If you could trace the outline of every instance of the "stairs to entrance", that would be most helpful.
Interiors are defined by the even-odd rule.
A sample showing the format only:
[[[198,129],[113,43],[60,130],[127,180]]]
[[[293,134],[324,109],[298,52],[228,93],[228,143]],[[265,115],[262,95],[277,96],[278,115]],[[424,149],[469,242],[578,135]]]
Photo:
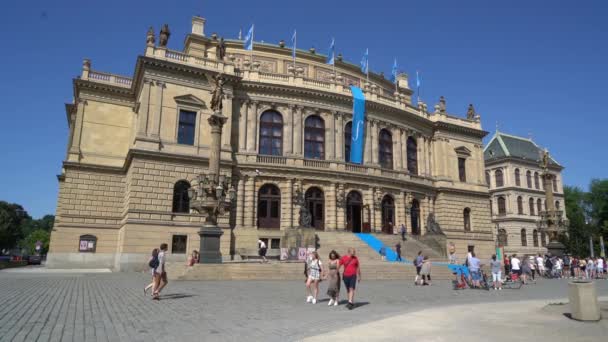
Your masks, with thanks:
[[[430,247],[416,240],[410,236],[408,236],[406,241],[402,241],[401,235],[377,234],[370,234],[374,237],[382,242],[386,247],[391,249],[394,253],[396,243],[401,243],[402,249],[402,258],[408,261],[413,261],[416,257],[419,251],[422,251],[422,255],[428,256],[431,261],[438,262],[446,262],[447,260],[439,253]],[[369,233],[364,235],[370,235]]]

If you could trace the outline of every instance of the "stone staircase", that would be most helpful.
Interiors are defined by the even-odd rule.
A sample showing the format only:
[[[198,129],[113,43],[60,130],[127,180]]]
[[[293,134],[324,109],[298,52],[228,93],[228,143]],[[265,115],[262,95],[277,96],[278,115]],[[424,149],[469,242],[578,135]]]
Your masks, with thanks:
[[[402,249],[402,257],[410,261],[414,260],[418,252],[422,251],[424,255],[429,257],[433,262],[447,262],[446,258],[432,248],[424,244],[409,235],[406,241],[402,241],[401,235],[373,234],[376,238],[380,240],[389,248],[395,251],[395,246],[397,243],[401,243]]]

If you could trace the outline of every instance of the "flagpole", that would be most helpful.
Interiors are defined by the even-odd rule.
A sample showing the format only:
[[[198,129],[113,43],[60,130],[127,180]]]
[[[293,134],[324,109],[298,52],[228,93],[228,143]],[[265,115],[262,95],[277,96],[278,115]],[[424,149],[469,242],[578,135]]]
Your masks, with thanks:
[[[294,30],[294,35],[293,60],[293,70],[295,76],[296,74],[296,64],[297,46],[297,30]]]

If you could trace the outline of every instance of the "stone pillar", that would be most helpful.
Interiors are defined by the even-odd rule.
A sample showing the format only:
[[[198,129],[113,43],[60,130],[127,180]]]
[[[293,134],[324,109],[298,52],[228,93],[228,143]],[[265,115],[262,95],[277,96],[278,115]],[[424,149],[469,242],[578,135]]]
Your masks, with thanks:
[[[364,164],[371,164],[372,162],[372,144],[373,146],[371,135],[372,128],[372,124],[370,119],[366,119],[365,135],[364,150]]]
[[[327,208],[327,230],[336,230],[337,212],[337,184],[333,183],[329,185],[329,197],[328,195],[329,200],[326,206]]]
[[[284,126],[283,142],[284,148],[284,154],[288,156],[293,154],[293,144],[294,138],[293,140],[294,128],[294,107],[296,106],[290,104],[288,107],[288,114],[287,114]]]
[[[295,106],[294,109],[295,110],[294,114],[294,125],[293,144],[294,154],[298,156],[303,156],[302,149],[302,142],[303,126],[302,113],[303,107],[299,106]]]
[[[163,90],[165,87],[165,82],[156,81],[155,89],[155,93],[154,100],[155,98],[155,103],[152,115],[152,119],[150,127],[149,136],[156,140],[160,140],[160,129],[162,113],[163,99]]]
[[[228,119],[219,112],[213,114],[208,118],[208,122],[210,126],[211,140],[211,144],[209,152],[209,171],[214,177],[214,181],[218,182],[219,178],[220,169],[221,149],[221,136],[223,127],[227,120]]]
[[[409,213],[406,207],[411,206],[411,193],[405,192],[404,191],[405,209],[405,224],[407,229],[411,234],[411,207]]]
[[[335,142],[336,138],[335,121],[335,117],[332,112],[326,116],[328,124],[325,130],[326,135],[327,147],[327,154],[325,159],[330,160],[335,160],[335,147],[336,149]]]
[[[249,107],[250,101],[244,100],[240,108],[239,115],[239,152],[243,152],[247,150],[247,116],[249,111]]]
[[[245,180],[245,187],[244,210],[244,225],[249,228],[255,228],[254,224],[253,209],[256,205],[254,202],[254,177],[247,176]]]
[[[84,116],[85,114],[85,108],[88,104],[86,100],[77,99],[76,104],[77,102],[76,120],[75,120],[73,137],[72,139],[72,143],[69,150],[68,156],[68,160],[76,162],[80,161],[81,152],[80,148],[82,132]]]
[[[368,207],[363,210],[362,221],[363,222],[368,222],[372,231],[374,230],[373,224],[374,224],[373,220],[374,214],[373,216],[374,207],[373,209],[374,188],[370,186],[367,190],[363,191],[363,201],[365,206],[367,206]]]
[[[371,134],[372,156],[372,162],[375,166],[379,164],[378,156],[379,158],[378,151],[378,138],[379,126],[379,122],[373,119],[372,124]]]
[[[401,153],[402,165],[404,170],[407,170],[407,146],[408,130],[401,129],[400,131],[401,141],[402,141],[401,146]]]
[[[429,166],[428,170],[429,176],[433,176],[435,174],[433,170],[434,165],[433,164],[433,138],[430,137],[428,141],[428,160]]]
[[[259,178],[255,178],[253,184],[253,202],[252,209],[253,213],[252,226],[257,229],[258,228],[257,224],[257,220],[258,200],[258,194],[259,196],[258,190],[260,186],[259,184],[260,182]]]
[[[335,146],[336,152],[336,159],[340,161],[345,161],[344,150],[344,144],[345,146],[344,137],[344,124],[343,119],[344,115],[339,112],[335,112],[335,116],[337,120],[336,138],[336,142]]]
[[[420,207],[420,224],[421,228],[420,230],[422,235],[426,234],[427,230],[426,223],[427,214],[427,210],[426,206],[427,202],[424,196],[419,199]]]
[[[227,118],[224,131],[222,138],[222,145],[226,148],[230,148],[231,146],[232,127],[233,107],[233,102],[234,98],[231,94],[227,94],[223,103],[224,104],[223,109],[223,113]]]
[[[147,79],[144,79],[143,82],[142,92],[138,116],[138,124],[137,137],[145,137],[147,133],[148,122],[149,118],[149,101],[150,97],[151,81]]]
[[[343,206],[337,206],[336,215],[336,221],[337,229],[342,230],[346,229],[345,228],[345,207]],[[343,192],[345,196],[348,195],[345,192],[344,188],[344,184],[340,183],[338,186],[338,194]],[[363,223],[364,219],[362,216],[361,220]],[[345,202],[346,200],[346,196],[345,198]]]
[[[257,117],[258,105],[258,101],[251,101],[251,105],[249,108],[247,116],[247,152],[254,153],[258,150],[256,149],[257,143],[257,123],[258,119]]]
[[[431,160],[430,155],[431,157],[430,150],[430,137],[426,137],[425,140],[425,156],[426,164],[425,162],[426,171],[426,175],[427,177],[431,175]]]
[[[287,179],[281,182],[281,204],[280,208],[281,212],[280,219],[281,223],[280,226],[282,230],[289,229],[292,224],[292,212],[291,201],[293,189],[293,182],[291,179]]]
[[[245,198],[245,185],[247,176],[243,176],[238,182],[237,189],[237,202],[236,221],[236,225],[239,229],[244,226]]]
[[[402,223],[405,224],[405,203],[404,192],[402,191],[397,195],[395,197],[395,214],[394,231],[398,232]]]

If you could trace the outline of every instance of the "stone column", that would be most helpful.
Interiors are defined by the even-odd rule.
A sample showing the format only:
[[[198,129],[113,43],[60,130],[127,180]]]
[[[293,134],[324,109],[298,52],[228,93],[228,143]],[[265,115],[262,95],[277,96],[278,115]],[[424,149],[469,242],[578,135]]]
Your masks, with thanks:
[[[400,227],[402,223],[405,223],[405,203],[404,192],[402,191],[397,195],[395,197],[395,222],[393,223],[394,229],[394,231],[399,231]]]
[[[431,157],[430,148],[430,137],[426,137],[425,140],[425,156],[426,164],[425,162],[426,168],[426,175],[429,176],[431,175],[431,160],[430,155]]]
[[[369,187],[367,190],[363,191],[363,199],[364,205],[368,206],[363,211],[362,218],[362,222],[368,222],[370,225],[371,230],[373,231],[373,223],[374,225],[373,219],[374,215],[373,214],[374,209],[373,206],[374,191],[373,187]]]
[[[433,171],[433,166],[434,168],[433,161],[433,138],[431,137],[429,137],[428,144],[428,160],[429,166],[428,170],[429,176],[433,176],[435,174]]]
[[[372,124],[370,119],[366,119],[365,135],[364,148],[364,164],[371,164],[372,162],[372,137],[371,139]]]
[[[152,115],[152,121],[150,127],[149,135],[154,139],[159,140],[160,138],[160,129],[162,113],[163,99],[163,90],[165,87],[165,82],[156,81],[155,92],[155,97],[154,95],[155,103],[154,109]]]
[[[329,197],[328,195],[329,200],[326,206],[327,208],[327,230],[336,230],[337,212],[337,184],[333,183],[329,185]]]
[[[258,196],[259,182],[260,182],[259,178],[255,178],[253,184],[253,202],[252,209],[253,213],[252,226],[257,229],[258,228],[257,224],[257,220],[258,200]]]
[[[402,140],[401,147],[401,153],[402,165],[404,170],[407,170],[407,140],[409,132],[410,131],[402,129],[400,130],[401,142]]]
[[[342,230],[346,229],[345,228],[345,207],[343,206],[338,206],[336,212],[336,221],[337,229]],[[344,184],[340,183],[338,186],[338,193],[344,193],[345,197],[347,194],[343,192],[345,192],[344,188]],[[362,216],[361,220],[363,223],[364,219]],[[346,197],[345,200],[346,202]]]
[[[151,85],[151,81],[147,79],[144,79],[143,82],[142,92],[138,116],[138,124],[137,137],[145,137],[147,133],[148,122],[149,118],[149,102]]]
[[[426,223],[427,214],[427,210],[426,206],[427,202],[424,196],[419,199],[420,207],[420,222],[421,230],[420,228],[421,235],[422,235],[426,234],[427,230]]]
[[[344,137],[344,124],[343,119],[344,115],[339,112],[335,112],[335,116],[337,120],[336,141],[335,147],[336,151],[336,159],[340,161],[345,161],[344,150],[344,144],[345,146]]]
[[[295,106],[294,109],[295,110],[294,114],[294,125],[293,144],[294,154],[301,157],[303,155],[302,150],[302,138],[303,130],[302,117],[302,113],[303,107],[299,106]]]
[[[327,151],[326,160],[335,160],[335,138],[336,133],[335,126],[335,117],[333,113],[329,113],[326,117],[328,118],[328,126],[325,130],[326,134],[327,147]]]
[[[248,128],[247,137],[247,151],[254,154],[257,150],[256,145],[257,147],[257,123],[258,119],[257,115],[258,109],[258,101],[251,101],[251,105],[248,112],[247,119],[247,130]]]
[[[209,172],[213,175],[216,182],[219,180],[221,152],[221,136],[223,127],[227,120],[227,118],[220,113],[214,113],[208,118],[208,122],[210,126],[211,140],[211,144],[209,152]]]
[[[373,119],[372,124],[371,136],[372,158],[372,162],[375,166],[379,164],[378,157],[379,157],[378,152],[378,138],[379,126],[379,122]]]
[[[222,138],[222,144],[224,147],[229,149],[231,146],[232,127],[233,109],[233,102],[234,98],[231,94],[227,94],[223,103],[224,104],[223,109],[223,115],[227,117],[227,122],[226,120],[225,129]]]
[[[76,103],[77,103],[76,119],[74,125],[74,131],[71,145],[69,151],[68,156],[68,160],[77,162],[80,161],[81,150],[80,149],[81,139],[82,133],[83,123],[85,112],[85,108],[88,104],[86,100],[77,99]]]
[[[245,180],[245,188],[244,211],[244,225],[249,228],[255,228],[254,223],[253,209],[256,205],[254,202],[254,177],[247,176]]]
[[[281,203],[280,208],[281,212],[280,217],[280,226],[282,230],[289,229],[292,223],[292,211],[291,202],[293,187],[293,182],[291,179],[287,179],[281,182]]]
[[[244,100],[240,108],[239,115],[239,152],[243,152],[247,150],[247,117],[249,110],[250,101]]]
[[[402,147],[401,130],[398,128],[394,128],[390,131],[392,131],[393,141],[393,158],[394,168],[395,170],[399,170],[403,169],[402,162],[402,157],[401,155]]]
[[[283,142],[284,148],[284,154],[288,156],[293,154],[293,144],[294,138],[293,140],[294,128],[294,107],[296,106],[290,104],[288,107],[288,114],[287,114],[284,126]]]
[[[237,202],[238,200],[236,215],[236,225],[239,229],[244,226],[244,218],[245,196],[245,185],[247,176],[243,176],[242,178],[238,180],[237,191]]]
[[[411,209],[410,207],[410,211],[408,214],[407,207],[407,206],[411,206],[411,194],[407,192],[403,192],[405,207],[405,224],[407,229],[411,234]]]

